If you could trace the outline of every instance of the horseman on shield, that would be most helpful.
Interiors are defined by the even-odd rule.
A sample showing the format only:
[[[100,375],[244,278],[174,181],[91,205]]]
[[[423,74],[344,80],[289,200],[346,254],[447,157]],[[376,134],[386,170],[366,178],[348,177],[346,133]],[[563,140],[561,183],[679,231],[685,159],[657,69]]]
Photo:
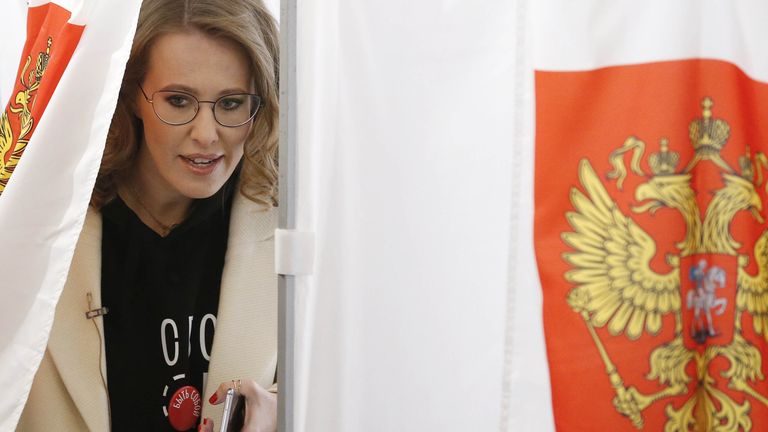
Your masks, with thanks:
[[[725,272],[722,268],[714,266],[707,270],[707,260],[701,259],[698,264],[690,269],[689,278],[695,285],[695,289],[688,292],[687,301],[687,305],[688,309],[694,308],[694,319],[691,325],[691,334],[694,340],[701,344],[709,337],[717,336],[717,334],[714,328],[711,309],[719,307],[716,311],[716,315],[722,315],[727,307],[727,299],[723,298],[717,298],[715,294],[716,288],[725,288],[725,281],[726,277]],[[706,317],[706,324],[702,316],[702,310]]]

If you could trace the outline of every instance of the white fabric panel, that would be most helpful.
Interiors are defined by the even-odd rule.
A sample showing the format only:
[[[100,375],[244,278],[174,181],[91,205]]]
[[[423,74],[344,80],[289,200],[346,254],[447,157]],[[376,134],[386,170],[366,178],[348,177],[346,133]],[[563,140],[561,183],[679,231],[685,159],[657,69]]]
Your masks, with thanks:
[[[737,64],[756,80],[768,81],[768,58],[765,54],[765,43],[768,39],[768,29],[765,25],[765,18],[768,14],[768,2],[760,0],[723,1],[717,0],[693,0],[679,1],[653,0],[641,2],[626,0],[613,1],[587,0],[576,2],[553,0],[530,2],[533,13],[532,27],[535,37],[535,68],[541,70],[586,70],[609,65],[628,64],[692,58],[705,58],[725,60]]]
[[[3,249],[12,253],[3,254],[3,279],[0,290],[5,301],[0,302],[0,383],[6,396],[0,405],[0,430],[12,430],[19,417],[47,342],[56,304],[65,280],[75,244],[82,225],[99,165],[107,132],[115,106],[123,72],[132,41],[140,4],[138,0],[116,2],[95,0],[88,0],[87,13],[78,18],[87,19],[86,28],[70,62],[16,169],[0,199],[0,220],[3,224]]]
[[[298,3],[299,141],[297,175],[298,210],[297,229],[316,232],[316,262],[314,276],[297,278],[297,394],[295,412],[297,431],[486,431],[521,425],[535,426],[516,430],[546,430],[551,419],[540,313],[540,295],[532,253],[532,195],[531,74],[524,66],[522,30],[513,24],[523,22],[515,2],[356,2],[304,0]],[[530,413],[509,413],[501,397],[509,403],[521,403]],[[518,389],[513,394],[503,389],[503,382]],[[508,286],[514,290],[507,312]]]
[[[0,37],[3,42],[0,45],[0,105],[1,109],[5,109],[10,98],[19,65],[19,61],[25,40],[26,32],[26,21],[27,5],[25,0],[5,0],[2,10],[4,14],[3,25],[0,25]]]

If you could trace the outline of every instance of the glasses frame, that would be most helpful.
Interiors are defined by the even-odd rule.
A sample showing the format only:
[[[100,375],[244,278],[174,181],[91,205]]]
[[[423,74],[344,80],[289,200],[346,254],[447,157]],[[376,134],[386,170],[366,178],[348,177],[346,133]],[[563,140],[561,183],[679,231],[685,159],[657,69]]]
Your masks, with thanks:
[[[210,103],[214,119],[218,124],[224,127],[234,128],[242,126],[253,120],[258,113],[262,105],[262,100],[259,95],[251,93],[234,93],[223,95],[214,101],[200,100],[194,95],[185,91],[175,90],[160,90],[152,93],[152,98],[148,97],[146,92],[141,84],[137,83],[146,101],[152,105],[153,112],[159,120],[166,124],[173,126],[181,126],[191,123],[197,116],[200,111],[200,103]],[[154,103],[155,95],[160,92],[179,93],[189,96],[197,102],[197,108],[193,117],[189,120],[185,122],[179,123],[170,122],[162,118],[157,112]],[[218,102],[223,99],[235,95],[246,95],[254,97],[257,103],[253,114],[248,119],[241,123],[236,125],[229,125],[221,123],[216,115],[215,107]]]

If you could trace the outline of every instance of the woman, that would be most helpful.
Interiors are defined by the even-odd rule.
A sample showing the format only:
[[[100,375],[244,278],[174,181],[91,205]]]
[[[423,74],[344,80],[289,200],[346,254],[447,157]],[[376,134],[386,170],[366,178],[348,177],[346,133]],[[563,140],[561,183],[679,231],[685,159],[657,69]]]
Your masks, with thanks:
[[[278,45],[276,23],[259,0],[145,0],[142,9],[90,208],[57,309],[48,346],[19,425],[19,430],[168,430],[213,429],[214,420],[219,421],[223,396],[229,386],[237,389],[246,399],[244,430],[276,430],[276,398],[273,392],[276,366],[276,278],[273,273],[271,236],[275,227],[276,167],[278,101],[277,96]]]

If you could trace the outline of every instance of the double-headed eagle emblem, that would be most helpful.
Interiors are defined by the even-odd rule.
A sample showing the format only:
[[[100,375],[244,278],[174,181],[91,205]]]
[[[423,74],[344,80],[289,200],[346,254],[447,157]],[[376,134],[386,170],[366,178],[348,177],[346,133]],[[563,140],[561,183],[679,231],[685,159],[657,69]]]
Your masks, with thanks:
[[[750,154],[749,146],[739,159],[737,172],[720,155],[730,136],[730,124],[712,116],[713,101],[707,97],[702,101],[703,115],[689,124],[689,135],[694,152],[690,161],[680,169],[680,154],[671,150],[668,141],[662,138],[659,151],[647,157],[648,174],[641,167],[646,143],[633,136],[609,156],[613,169],[607,176],[621,190],[628,174],[624,158],[631,156],[629,169],[643,181],[634,191],[635,206],[630,211],[640,214],[675,209],[682,217],[686,231],[674,246],[678,253],[665,255],[667,273],[656,272],[651,264],[657,254],[656,240],[616,205],[588,160],[580,161],[579,176],[583,190],[573,187],[569,194],[574,210],[566,214],[572,230],[561,237],[573,250],[562,255],[572,268],[564,276],[574,286],[568,293],[567,302],[583,319],[602,360],[609,381],[614,390],[613,406],[638,429],[644,426],[644,410],[653,404],[675,396],[679,406],[666,401],[666,431],[694,430],[721,431],[752,430],[751,403],[768,405],[767,383],[763,379],[761,351],[743,333],[748,326],[762,348],[768,341],[768,230],[763,228],[762,201],[759,192],[768,160],[763,153]],[[657,382],[659,391],[645,394],[625,382],[598,330],[604,328],[610,336],[636,340],[643,336],[659,336],[666,324],[666,336],[674,322],[674,332],[651,351],[646,379]],[[742,212],[750,212],[756,240],[752,257],[740,252],[742,245],[734,236],[734,218]],[[706,180],[700,173],[703,162],[717,181]],[[727,359],[727,368],[710,368],[712,362],[719,358]],[[751,259],[756,270],[756,275],[746,271]]]

